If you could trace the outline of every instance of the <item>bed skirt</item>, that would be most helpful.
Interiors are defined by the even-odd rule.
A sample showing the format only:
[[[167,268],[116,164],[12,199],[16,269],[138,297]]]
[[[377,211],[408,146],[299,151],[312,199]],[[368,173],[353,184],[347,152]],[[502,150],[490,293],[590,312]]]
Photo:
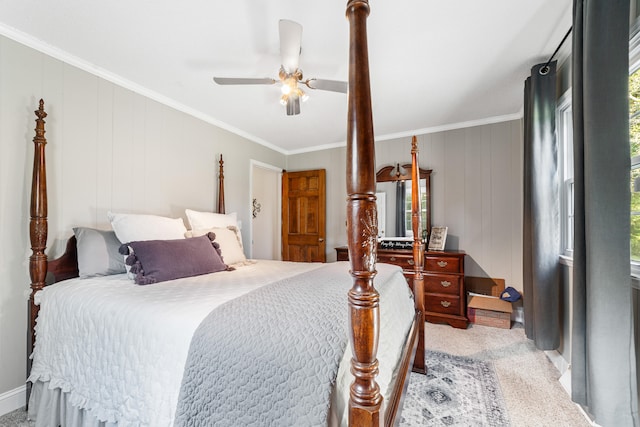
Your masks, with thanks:
[[[29,420],[35,422],[35,427],[55,427],[62,426],[85,427],[122,427],[117,423],[101,421],[91,414],[90,410],[80,408],[71,404],[68,398],[69,394],[64,392],[59,388],[50,389],[47,382],[36,381],[32,386],[29,400],[28,415]],[[338,408],[345,410],[337,401],[341,398],[334,388],[328,415],[327,426],[332,427],[344,426],[346,421],[345,414],[340,412]],[[392,382],[397,378],[398,365],[392,374]],[[387,389],[384,402],[388,401],[391,390]]]
[[[50,389],[47,382],[36,381],[32,386],[29,402],[28,419],[35,422],[35,427],[52,427],[63,426],[86,427],[121,427],[116,423],[100,421],[88,410],[76,407],[69,402],[68,395],[59,388]],[[332,427],[336,427],[340,426],[342,417],[336,410],[335,396],[332,401],[328,416],[327,426]]]
[[[35,422],[35,427],[65,426],[88,427],[115,427],[118,423],[113,423],[101,421],[91,414],[90,410],[82,409],[75,406],[69,402],[68,395],[59,388],[50,389],[47,382],[36,381],[32,386],[29,400],[28,419]]]

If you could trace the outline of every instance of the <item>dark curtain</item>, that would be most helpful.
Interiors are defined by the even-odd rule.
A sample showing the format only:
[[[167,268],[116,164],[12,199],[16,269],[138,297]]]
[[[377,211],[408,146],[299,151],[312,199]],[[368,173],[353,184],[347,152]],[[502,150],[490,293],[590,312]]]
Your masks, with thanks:
[[[396,181],[396,193],[395,216],[396,219],[395,224],[395,236],[400,237],[404,237],[406,233],[405,220],[405,181]]]
[[[556,86],[556,62],[548,64],[538,64],[531,69],[531,74],[525,82],[524,117],[524,158],[523,255],[523,298],[525,318],[525,333],[541,350],[553,350],[559,346],[560,338],[559,303],[559,261],[560,240],[557,158],[557,144],[555,134]]]
[[[635,356],[633,334],[630,273],[630,159],[628,107],[629,48],[629,0],[573,0],[572,92],[574,147],[574,175],[575,237],[573,267],[573,321],[571,363],[572,399],[588,408],[596,423],[603,426],[625,426],[638,425]]]

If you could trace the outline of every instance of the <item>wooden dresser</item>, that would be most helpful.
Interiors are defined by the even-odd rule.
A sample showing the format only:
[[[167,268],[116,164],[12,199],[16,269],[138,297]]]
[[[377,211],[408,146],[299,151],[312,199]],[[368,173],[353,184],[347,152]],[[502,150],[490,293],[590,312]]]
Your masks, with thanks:
[[[464,251],[425,251],[424,276],[425,320],[435,323],[446,323],[457,328],[467,328],[468,322],[466,315],[466,294],[464,282]],[[401,267],[410,286],[412,286],[413,272],[413,255],[411,250],[391,250],[378,248],[377,255],[377,262],[397,265]],[[335,247],[338,261],[349,261],[348,250],[347,246]]]
[[[468,322],[466,315],[466,292],[464,282],[464,261],[465,253],[461,251],[425,251],[424,275],[425,319],[435,323],[443,322],[457,328],[467,328]]]

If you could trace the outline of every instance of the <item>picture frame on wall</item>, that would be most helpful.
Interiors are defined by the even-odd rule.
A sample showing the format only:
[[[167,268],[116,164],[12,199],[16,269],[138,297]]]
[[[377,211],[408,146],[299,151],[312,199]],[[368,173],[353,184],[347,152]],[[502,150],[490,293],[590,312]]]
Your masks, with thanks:
[[[428,246],[428,251],[443,251],[445,247],[446,240],[448,227],[444,226],[435,226],[431,228],[431,233]]]

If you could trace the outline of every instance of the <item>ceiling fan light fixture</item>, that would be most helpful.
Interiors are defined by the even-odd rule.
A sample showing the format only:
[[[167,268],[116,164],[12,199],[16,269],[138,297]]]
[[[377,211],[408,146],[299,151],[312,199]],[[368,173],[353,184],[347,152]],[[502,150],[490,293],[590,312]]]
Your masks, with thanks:
[[[287,94],[286,95],[294,93],[298,90],[298,82],[295,76],[287,75],[287,77],[286,78],[282,80],[283,85],[281,89],[283,94]]]
[[[348,89],[347,82],[313,78],[304,80],[303,72],[299,67],[299,62],[301,51],[301,42],[302,26],[298,23],[288,20],[279,20],[279,27],[281,63],[278,74],[280,85],[281,94],[279,101],[285,108],[287,116],[300,114],[300,103],[308,100],[308,95],[299,87],[305,85],[310,89],[346,93]],[[213,77],[214,82],[220,85],[272,85],[278,83],[278,80],[271,78],[235,78]]]
[[[307,101],[309,97],[302,89],[298,88],[296,90],[296,95],[300,98],[302,102],[306,102]]]

